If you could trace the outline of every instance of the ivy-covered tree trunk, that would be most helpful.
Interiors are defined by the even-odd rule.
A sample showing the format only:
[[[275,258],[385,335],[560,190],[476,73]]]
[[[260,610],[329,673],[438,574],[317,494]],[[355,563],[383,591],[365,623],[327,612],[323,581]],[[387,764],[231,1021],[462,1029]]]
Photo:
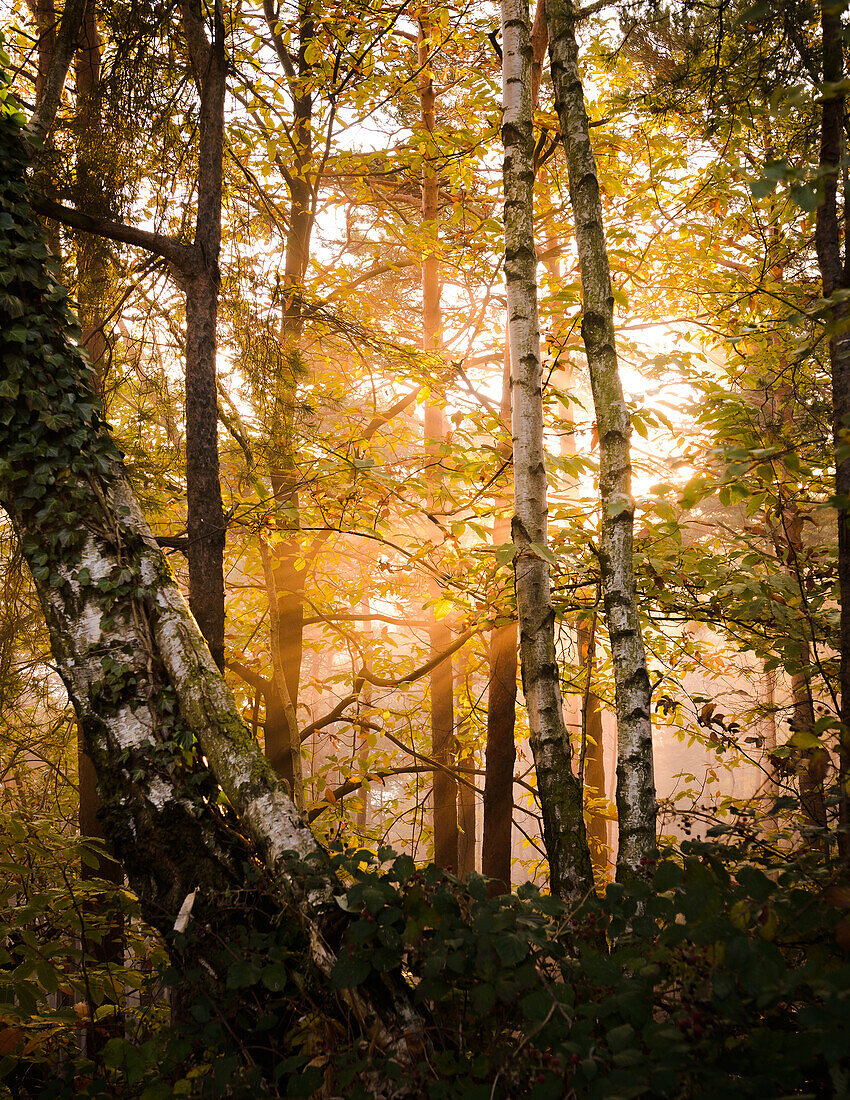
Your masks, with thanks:
[[[542,369],[539,345],[535,246],[533,228],[533,140],[530,75],[532,54],[527,0],[502,0],[505,263],[512,376],[515,509],[512,526],[523,689],[528,710],[530,741],[535,763],[543,820],[543,837],[550,868],[550,883],[553,893],[574,902],[594,888],[583,815],[581,785],[572,772],[569,741],[566,734],[554,642],[554,612],[551,597],[547,535],[547,478],[543,440]]]
[[[224,982],[228,943],[239,927],[261,927],[283,910],[296,955],[292,980],[308,983],[322,1010],[372,1038],[401,1061],[423,1033],[398,974],[351,990],[335,990],[328,979],[342,931],[336,884],[325,854],[261,754],[218,671],[127,483],[120,454],[105,429],[93,385],[93,373],[67,335],[74,330],[64,294],[47,269],[48,253],[28,203],[24,175],[26,150],[7,102],[0,117],[0,343],[0,500],[17,532],[45,612],[55,661],[76,709],[86,749],[97,774],[104,826],[142,903],[145,917],[164,934],[183,973],[205,972],[204,991],[250,1042],[257,986],[242,999]],[[175,941],[175,923],[182,912],[189,935]],[[375,1095],[399,1094],[390,1086]]]
[[[103,155],[103,144],[100,78],[101,70],[101,45],[94,4],[89,2],[85,10],[79,47],[74,64],[76,107],[74,122],[77,137],[76,186],[78,208],[92,215],[102,215],[108,199],[108,176],[98,170],[99,154]],[[94,371],[98,394],[102,395],[104,379],[109,366],[109,350],[105,330],[107,312],[106,303],[110,284],[108,246],[102,238],[81,232],[76,243],[77,299],[82,329],[81,341]],[[99,818],[96,773],[84,750],[81,733],[78,727],[78,785],[79,797],[78,818],[81,835],[107,841]],[[124,937],[119,923],[102,942],[94,942],[89,947],[93,954],[105,962],[120,966],[124,959]],[[123,869],[117,861],[110,859],[101,864],[98,874],[104,879],[120,886],[124,879]]]
[[[567,156],[569,192],[573,210],[582,286],[582,334],[588,363],[599,438],[601,511],[600,564],[604,602],[614,670],[618,737],[617,796],[619,831],[617,874],[619,881],[644,872],[656,849],[656,804],[653,768],[649,678],[639,616],[633,558],[634,501],[631,493],[630,422],[619,376],[613,324],[613,300],[598,181],[585,108],[575,35],[575,12],[569,0],[546,0],[551,68],[561,132]]]

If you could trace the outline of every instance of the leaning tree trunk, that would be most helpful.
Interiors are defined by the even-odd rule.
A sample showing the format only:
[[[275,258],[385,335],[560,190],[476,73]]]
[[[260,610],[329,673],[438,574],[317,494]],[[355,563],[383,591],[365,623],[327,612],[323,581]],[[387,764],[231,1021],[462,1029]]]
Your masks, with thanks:
[[[522,676],[543,819],[543,837],[550,868],[550,885],[554,894],[575,901],[594,889],[583,815],[581,786],[572,771],[554,644],[554,613],[551,596],[547,540],[547,479],[543,441],[542,368],[539,345],[535,246],[533,230],[533,139],[530,76],[532,54],[527,0],[502,0],[504,121],[505,259],[513,402],[515,513],[512,522]]]
[[[600,565],[604,601],[614,669],[618,740],[617,797],[619,828],[617,876],[620,881],[645,872],[656,849],[656,805],[653,768],[649,678],[639,616],[633,558],[634,501],[631,493],[630,422],[620,382],[613,324],[613,300],[596,165],[590,141],[575,36],[575,12],[568,0],[547,0],[550,58],[556,105],[568,163],[569,193],[573,209],[583,295],[582,332],[588,363],[599,437],[601,510]]]
[[[229,937],[283,908],[303,952],[297,963],[299,981],[312,979],[311,992],[330,1015],[363,1032],[404,1061],[423,1033],[399,975],[351,990],[333,991],[328,979],[341,933],[338,887],[324,853],[259,751],[210,655],[126,480],[119,451],[108,435],[93,388],[93,373],[67,336],[72,324],[64,293],[53,281],[42,236],[28,207],[24,175],[26,155],[17,124],[6,113],[0,114],[0,274],[5,292],[0,301],[0,501],[14,525],[46,615],[54,657],[77,712],[87,753],[97,772],[103,821],[149,921],[163,933],[183,974],[206,971],[205,992],[251,1045],[250,1021],[256,987],[241,1001],[223,986]],[[183,947],[173,939],[175,920],[191,906],[191,932]],[[264,864],[267,877],[252,888],[244,871]],[[315,870],[305,878],[306,862]]]
[[[77,135],[76,172],[77,206],[84,212],[97,216],[103,214],[104,199],[99,193],[104,184],[97,170],[97,157],[102,139],[102,121],[100,75],[101,69],[101,44],[93,3],[89,3],[85,11],[79,49],[75,58],[76,112],[74,123]],[[82,342],[95,373],[97,391],[102,397],[104,380],[108,367],[109,349],[105,334],[107,297],[110,283],[108,250],[104,239],[85,233],[80,233],[76,245],[77,299],[82,331]],[[81,835],[107,841],[98,814],[99,808],[95,770],[84,750],[81,731],[78,726],[78,752],[79,826]],[[120,918],[107,936],[87,944],[87,949],[102,962],[122,966],[124,958],[124,938]],[[100,877],[119,886],[124,884],[123,868],[113,859],[107,859],[99,868]]]

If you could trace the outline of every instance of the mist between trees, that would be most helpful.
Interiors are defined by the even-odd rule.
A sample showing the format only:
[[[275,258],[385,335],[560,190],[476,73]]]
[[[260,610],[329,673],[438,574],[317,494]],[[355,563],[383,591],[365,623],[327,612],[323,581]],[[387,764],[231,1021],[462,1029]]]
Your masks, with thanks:
[[[430,5],[173,3],[28,0],[4,12],[0,128],[0,485],[3,598],[0,610],[0,1096],[17,1097],[738,1097],[847,1095],[849,966],[850,418],[844,5],[592,3]]]

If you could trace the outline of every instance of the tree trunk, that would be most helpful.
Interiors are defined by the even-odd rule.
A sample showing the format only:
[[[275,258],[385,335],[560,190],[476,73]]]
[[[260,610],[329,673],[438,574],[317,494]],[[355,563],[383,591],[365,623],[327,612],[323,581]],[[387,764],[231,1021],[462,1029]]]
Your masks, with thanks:
[[[599,698],[592,689],[592,680],[595,657],[595,618],[591,627],[581,624],[576,628],[579,662],[585,669],[585,687],[581,702],[581,759],[580,776],[583,787],[589,846],[597,888],[602,888],[608,871],[608,853],[607,820],[599,804],[606,800],[602,709]]]
[[[101,215],[103,202],[98,193],[102,185],[94,161],[102,138],[100,100],[101,46],[93,3],[89,3],[86,8],[78,52],[75,61],[77,151],[76,182],[78,208],[89,214]],[[103,381],[107,366],[107,343],[104,330],[105,318],[104,305],[109,286],[109,268],[107,250],[103,239],[82,232],[77,239],[77,298],[82,329],[82,342],[94,371],[98,393],[103,395]],[[81,728],[77,726],[78,745],[79,828],[81,835],[107,841],[100,821],[95,769],[85,752]],[[97,939],[87,944],[87,949],[103,963],[124,966],[124,944],[123,929],[119,923],[103,940]],[[124,880],[123,868],[113,859],[106,859],[98,869],[98,877],[122,887]],[[87,1039],[96,1040],[95,1030],[91,1029]]]
[[[490,635],[487,726],[483,815],[482,872],[489,880],[488,891],[491,896],[511,892],[511,877],[514,767],[516,758],[515,729],[517,682],[517,623],[510,614],[508,620],[494,628]],[[511,429],[511,369],[509,343],[507,333],[504,351],[501,408],[502,430],[495,447],[502,461],[510,462],[511,448],[505,436]],[[498,547],[510,540],[510,522],[507,516],[508,502],[503,496],[495,496],[494,503],[493,544]]]
[[[423,299],[423,351],[440,354],[442,347],[442,325],[440,271],[437,250],[438,226],[438,178],[433,158],[435,150],[434,140],[436,95],[430,65],[432,47],[432,25],[426,10],[418,15],[418,87],[422,128],[427,136],[429,151],[423,160],[421,191],[422,228],[425,240],[421,274]],[[451,659],[437,665],[430,676],[431,736],[431,756],[446,767],[435,769],[433,778],[434,836],[434,862],[440,867],[453,872],[458,870],[458,784],[451,770],[456,764],[456,741],[454,732],[453,663]],[[424,440],[433,464],[429,479],[436,488],[439,484],[439,444],[447,436],[444,411],[435,404],[425,408]],[[452,641],[450,626],[445,618],[438,620],[432,613],[429,634],[431,658],[447,649]],[[432,581],[430,594],[433,600],[441,593],[439,587]],[[433,508],[436,495],[432,491],[428,510]]]
[[[468,649],[460,656],[456,682],[459,700],[463,699],[462,717],[458,718],[458,762],[457,803],[458,837],[458,874],[462,877],[476,870],[476,832],[477,826],[475,777],[476,761],[474,745],[468,738],[472,721],[469,679],[471,668],[470,653]]]
[[[224,103],[226,84],[225,29],[220,0],[215,1],[213,42],[209,45],[196,0],[181,0],[181,10],[192,64],[200,86],[201,103],[199,129],[197,217],[191,269],[183,273],[186,298],[186,435],[187,521],[190,606],[219,669],[224,668],[224,583],[223,560],[225,532],[220,483],[217,431],[216,340],[221,232],[222,168],[224,141]]]
[[[502,0],[504,119],[505,261],[512,374],[515,501],[512,525],[523,687],[528,710],[530,741],[535,763],[543,817],[543,836],[550,867],[550,883],[553,893],[575,902],[594,888],[583,817],[581,787],[571,769],[554,644],[554,612],[551,599],[547,537],[547,480],[543,441],[542,384],[536,280],[536,254],[533,230],[533,138],[530,93],[531,44],[527,0]]]
[[[45,101],[51,62],[55,56],[56,44],[56,27],[57,19],[54,0],[28,0],[28,5],[32,14],[38,39],[37,44],[37,65],[35,87],[36,110],[33,115],[38,116],[41,106]],[[58,228],[53,222],[48,222],[47,233],[48,244],[54,255],[58,257],[60,253],[60,242]],[[44,172],[36,168],[35,173],[38,190],[48,191],[52,186]],[[52,119],[45,126],[45,132],[52,124]],[[47,141],[47,132],[43,136]],[[71,58],[67,59],[69,66]]]
[[[100,80],[101,58],[101,44],[93,3],[89,3],[86,8],[75,65],[76,103],[75,127],[77,134],[76,173],[77,208],[88,215],[101,216],[110,213],[104,208],[106,197],[103,190],[110,185],[104,178],[97,159],[103,142]],[[76,250],[79,313],[82,329],[82,342],[101,385],[108,369],[108,348],[104,328],[110,279],[108,251],[104,239],[87,233],[79,233]]]
[[[285,250],[280,333],[281,356],[278,371],[270,431],[273,442],[269,473],[275,505],[275,523],[281,538],[266,549],[270,559],[265,571],[270,610],[272,673],[277,695],[284,710],[278,709],[265,730],[266,755],[280,775],[292,784],[293,797],[303,806],[303,782],[299,739],[297,735],[297,712],[303,651],[304,588],[306,577],[303,537],[300,533],[299,492],[301,477],[298,465],[295,414],[299,377],[302,370],[300,346],[303,330],[303,297],[314,217],[311,172],[313,148],[313,96],[309,88],[311,66],[306,57],[316,31],[309,0],[299,2],[299,42],[297,58],[292,60],[276,29],[281,16],[273,0],[264,0],[264,14],[289,82],[293,114],[292,136],[295,165],[286,180],[290,198]],[[286,719],[289,709],[296,723]]]
[[[833,429],[836,458],[836,500],[838,535],[838,572],[840,613],[839,650],[840,654],[839,831],[839,850],[845,860],[850,860],[850,794],[847,789],[850,778],[850,456],[847,445],[850,422],[850,312],[847,302],[837,301],[830,309],[829,350],[832,383]],[[850,286],[850,249],[845,238],[842,263],[837,190],[843,143],[843,128],[846,96],[843,89],[844,69],[842,11],[824,0],[821,5],[824,88],[821,119],[819,173],[823,196],[816,215],[815,241],[824,299]]]
[[[649,679],[639,617],[633,559],[634,502],[632,497],[629,446],[630,425],[619,376],[613,325],[613,300],[598,181],[585,110],[574,29],[575,12],[568,0],[548,0],[549,47],[556,105],[567,157],[570,199],[573,207],[583,295],[582,333],[587,357],[599,436],[601,509],[600,564],[603,594],[614,669],[618,740],[617,797],[619,828],[617,876],[620,881],[645,872],[656,850],[656,805],[653,769]]]
[[[256,988],[234,1006],[234,990],[223,990],[229,938],[239,925],[259,926],[283,906],[304,947],[303,965],[316,976],[311,989],[326,1010],[405,1063],[423,1034],[399,974],[351,990],[333,991],[328,979],[341,933],[338,887],[324,853],[260,753],[210,655],[125,479],[120,455],[106,431],[92,387],[93,374],[66,336],[71,317],[46,265],[47,251],[25,202],[25,153],[18,129],[6,115],[0,118],[0,208],[6,212],[0,261],[7,294],[0,302],[0,390],[7,398],[0,421],[0,499],[18,534],[46,615],[54,658],[74,704],[103,801],[103,820],[149,921],[163,933],[182,974],[207,971],[203,988],[251,1047],[250,1007]],[[245,865],[266,867],[266,881],[252,887],[245,879]],[[174,940],[174,924],[182,909],[192,930],[184,942]],[[26,325],[12,318],[5,303],[18,299]],[[315,867],[308,879],[292,866],[292,856]]]
[[[77,229],[146,249],[166,259],[186,295],[186,416],[188,553],[190,581],[190,605],[219,668],[224,666],[224,603],[223,558],[225,528],[222,510],[217,439],[216,324],[218,302],[226,61],[224,49],[224,24],[220,0],[215,3],[214,40],[210,47],[196,0],[180,0],[181,16],[192,65],[200,87],[201,103],[199,133],[197,218],[193,245],[185,245],[173,238],[41,199],[37,204],[39,211]],[[52,123],[49,104],[55,109],[62,91],[55,88],[66,39],[79,39],[86,0],[67,0],[44,95],[29,129],[31,139],[45,133]],[[71,14],[79,8],[80,26],[72,25]]]
[[[595,615],[591,629],[575,619],[573,623],[578,654],[578,665],[585,668],[585,682],[572,713],[580,715],[581,737],[581,758],[579,776],[582,783],[588,840],[597,888],[604,882],[608,866],[607,821],[600,808],[600,802],[606,798],[602,710],[600,701],[592,689],[592,675],[595,656],[596,620]],[[544,0],[537,4],[532,32],[533,58],[533,72],[541,69],[548,42]],[[573,410],[570,404],[558,401],[561,419],[560,455],[576,455],[576,435]],[[543,241],[546,268],[553,287],[561,286],[564,277],[559,256],[559,242],[552,236]],[[567,394],[575,380],[575,367],[567,361],[556,375],[560,389]],[[551,202],[548,175],[544,167],[538,177],[541,191],[547,202]],[[532,82],[532,94],[539,83],[539,76]]]

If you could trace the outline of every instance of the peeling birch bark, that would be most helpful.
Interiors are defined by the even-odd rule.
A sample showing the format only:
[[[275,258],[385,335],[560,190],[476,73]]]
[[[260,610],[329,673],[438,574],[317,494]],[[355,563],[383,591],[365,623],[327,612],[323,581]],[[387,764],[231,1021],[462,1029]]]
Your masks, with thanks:
[[[620,381],[613,325],[613,300],[596,165],[590,140],[574,30],[576,14],[568,0],[547,0],[550,58],[556,105],[568,163],[569,192],[573,209],[581,275],[583,304],[582,333],[588,363],[599,437],[601,510],[600,563],[604,601],[614,669],[618,737],[617,800],[619,827],[617,878],[621,881],[646,871],[646,861],[656,850],[656,804],[653,769],[649,679],[639,617],[633,559],[634,501],[631,492],[630,421]]]
[[[28,203],[23,176],[26,158],[19,128],[0,111],[0,269],[7,293],[0,303],[0,501],[16,529],[46,615],[53,654],[77,713],[86,752],[96,769],[104,826],[151,923],[169,939],[187,896],[196,893],[190,920],[195,934],[186,949],[170,944],[184,968],[218,961],[233,918],[232,890],[251,896],[264,920],[269,903],[289,914],[305,946],[304,966],[328,1012],[347,1020],[404,1064],[423,1043],[423,1029],[399,974],[369,980],[355,990],[334,990],[328,980],[344,925],[336,899],[341,889],[321,848],[246,726],[127,483],[120,455],[107,432],[94,391],[94,374],[68,336],[73,324],[65,295],[47,268],[48,253]],[[245,885],[244,866],[260,859],[268,871],[261,888]],[[394,1084],[374,1095],[402,1095]],[[10,315],[7,303],[17,301],[21,313]],[[238,920],[250,920],[250,905]]]
[[[572,772],[554,645],[554,610],[552,606],[547,541],[547,480],[543,441],[542,368],[539,345],[535,244],[533,230],[533,139],[530,80],[532,51],[527,0],[502,0],[505,263],[512,376],[515,509],[512,525],[523,688],[528,711],[530,736],[543,815],[543,836],[550,867],[551,891],[569,901],[578,901],[594,887],[583,817],[581,785]]]

